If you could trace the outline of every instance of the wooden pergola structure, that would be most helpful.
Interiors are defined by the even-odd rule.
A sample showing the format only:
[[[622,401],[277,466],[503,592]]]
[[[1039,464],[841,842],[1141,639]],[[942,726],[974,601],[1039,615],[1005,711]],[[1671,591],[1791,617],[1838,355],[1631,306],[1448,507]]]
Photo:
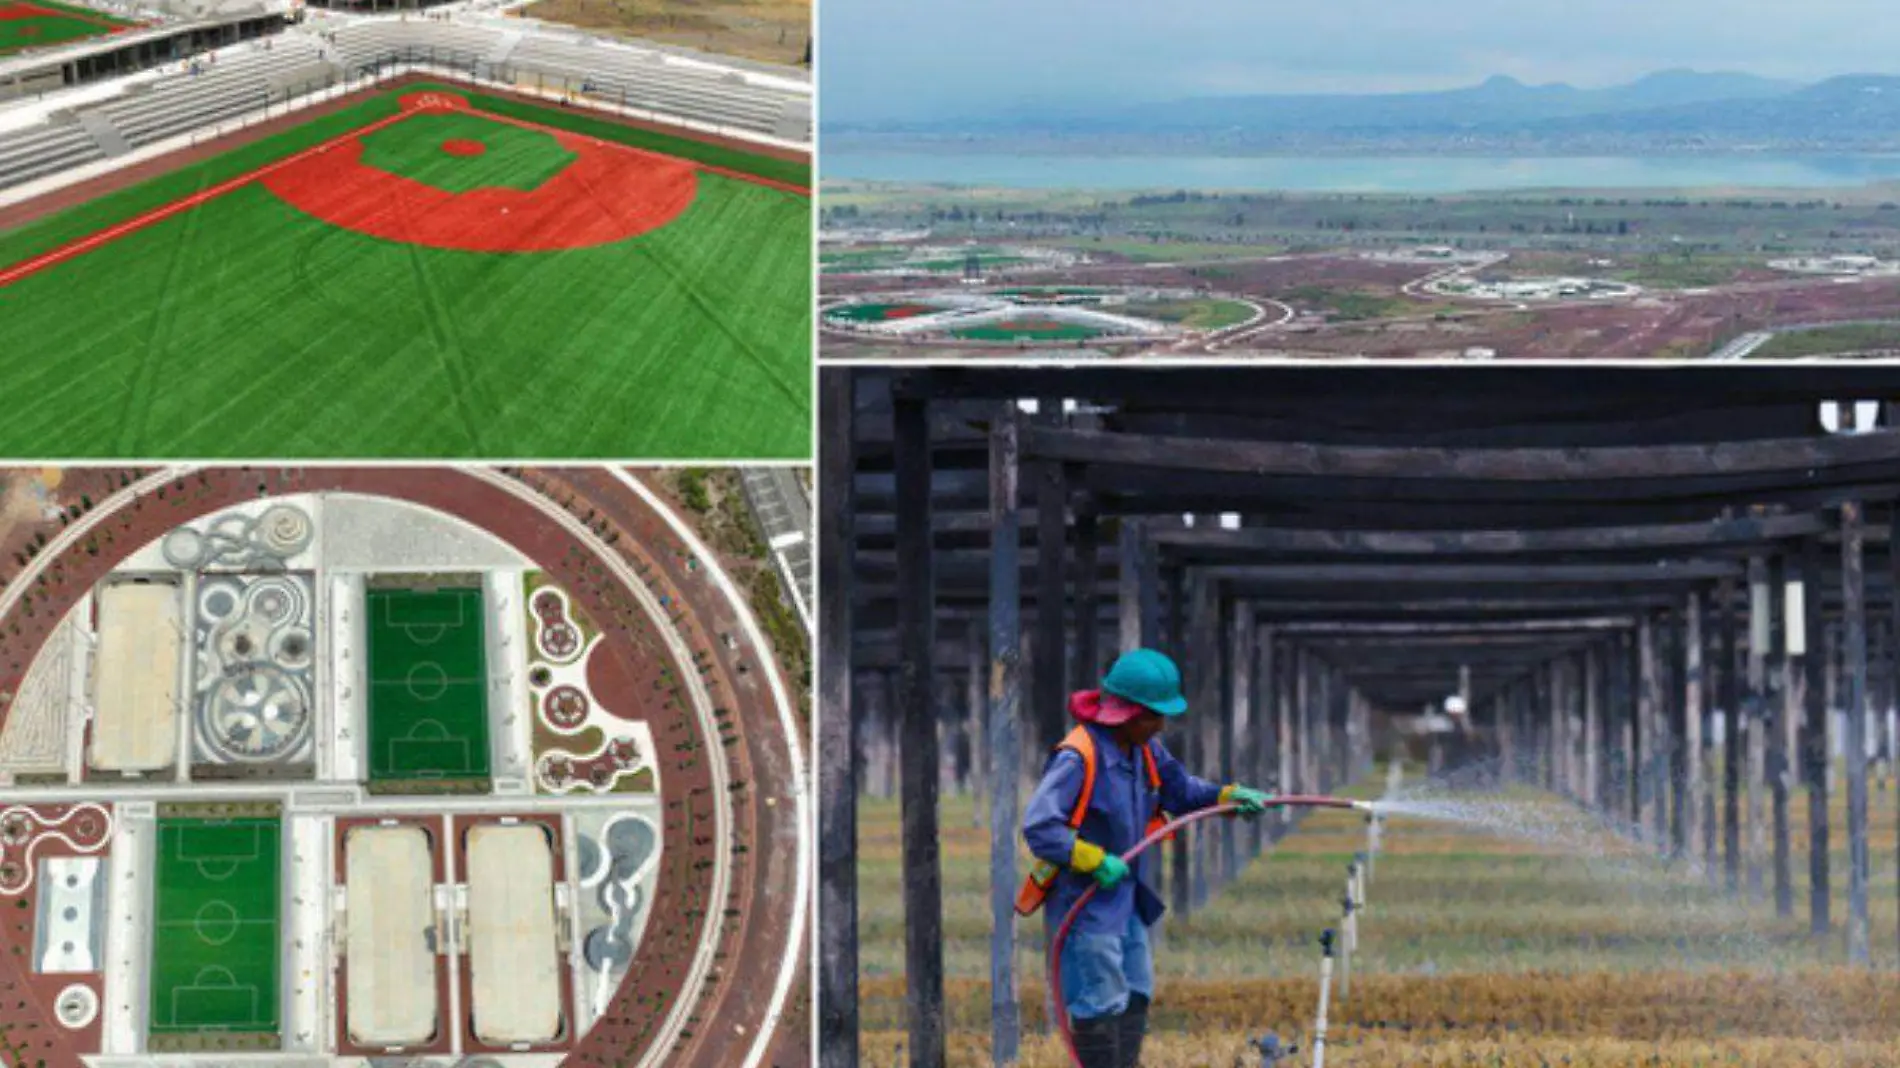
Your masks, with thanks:
[[[960,781],[991,794],[993,1060],[1013,1062],[1019,1036],[1012,957],[1020,776],[1064,731],[1066,692],[1090,685],[1121,648],[1149,644],[1182,661],[1195,713],[1174,744],[1193,768],[1288,790],[1327,791],[1367,768],[1374,723],[1463,701],[1462,727],[1429,747],[1435,772],[1534,782],[1577,801],[1733,892],[1772,895],[1781,916],[1796,911],[1791,820],[1809,821],[1809,923],[1818,936],[1837,926],[1828,866],[1830,745],[1844,752],[1850,853],[1844,929],[1846,958],[1869,961],[1869,742],[1885,747],[1900,663],[1900,560],[1890,536],[1900,498],[1900,371],[1835,366],[1716,370],[1417,367],[1138,369],[1086,364],[1064,368],[827,369],[821,373],[821,1060],[829,1068],[857,1064],[856,807],[868,738],[894,737],[902,801],[910,1055],[919,1068],[940,1068],[944,1051],[938,791],[945,747]],[[1189,915],[1277,836],[1277,823],[1219,824],[1184,835],[1168,859],[1165,891],[1177,918]]]

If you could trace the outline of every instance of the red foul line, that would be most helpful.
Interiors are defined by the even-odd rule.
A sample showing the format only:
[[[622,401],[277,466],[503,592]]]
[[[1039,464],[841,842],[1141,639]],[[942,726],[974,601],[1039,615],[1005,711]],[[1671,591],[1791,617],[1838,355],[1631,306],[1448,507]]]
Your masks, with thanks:
[[[366,135],[416,113],[411,111],[401,111],[209,188],[172,202],[19,263],[0,272],[0,289],[119,238],[151,226],[250,184],[273,172],[356,137]]]

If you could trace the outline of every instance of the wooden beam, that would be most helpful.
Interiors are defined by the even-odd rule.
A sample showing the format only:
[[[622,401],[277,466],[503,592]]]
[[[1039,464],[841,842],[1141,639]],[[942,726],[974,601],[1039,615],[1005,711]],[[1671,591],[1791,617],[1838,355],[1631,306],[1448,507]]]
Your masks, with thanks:
[[[1348,584],[1380,586],[1399,584],[1479,585],[1494,584],[1519,586],[1532,583],[1603,584],[1635,585],[1707,581],[1741,573],[1736,563],[1712,560],[1660,561],[1650,564],[1360,564],[1244,565],[1213,566],[1202,570],[1223,582],[1254,583],[1287,587],[1314,585],[1337,587]]]
[[[991,429],[991,497],[990,528],[993,538],[989,613],[988,732],[990,761],[990,816],[989,839],[991,937],[990,941],[991,1063],[997,1068],[1016,1063],[1020,1049],[1020,1022],[1014,970],[1019,809],[1018,796],[1021,763],[1019,744],[1022,681],[1020,612],[1018,423],[1014,406],[1004,402]]]
[[[820,678],[818,735],[820,926],[818,1042],[820,1068],[857,1068],[859,1053],[857,846],[857,717],[852,702],[851,640],[853,631],[850,563],[855,512],[851,474],[854,463],[852,374],[835,369],[820,375],[820,414],[828,430],[818,454],[820,515],[817,561],[827,587],[817,606]]]
[[[1191,528],[1157,533],[1155,543],[1174,549],[1210,549],[1292,554],[1403,556],[1507,555],[1752,545],[1817,534],[1831,527],[1825,516],[1815,513],[1761,518],[1719,519],[1710,522],[1619,527],[1587,527],[1549,530],[1393,531],[1315,530],[1243,527],[1239,529]]]
[[[1024,446],[1026,456],[1072,463],[1128,465],[1162,469],[1243,474],[1414,480],[1491,480],[1536,483],[1638,479],[1686,479],[1775,472],[1807,477],[1819,469],[1900,461],[1900,432],[1880,430],[1850,435],[1669,445],[1572,449],[1509,448],[1475,449],[1354,447],[1299,443],[1125,434],[1108,431],[1031,428]]]
[[[897,667],[896,713],[899,717],[907,992],[911,1064],[917,1068],[945,1068],[946,1044],[943,969],[943,923],[940,849],[938,720],[932,690],[935,656],[932,567],[930,537],[930,462],[927,401],[899,398],[894,410],[896,486],[899,502],[898,553],[907,588],[899,603],[899,627],[904,656]]]

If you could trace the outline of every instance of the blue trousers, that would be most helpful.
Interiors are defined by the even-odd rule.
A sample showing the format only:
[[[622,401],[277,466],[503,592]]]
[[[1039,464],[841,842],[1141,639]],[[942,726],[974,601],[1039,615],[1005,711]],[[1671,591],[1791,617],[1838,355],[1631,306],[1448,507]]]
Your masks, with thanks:
[[[1064,944],[1060,967],[1065,1004],[1072,1019],[1085,1019],[1118,1014],[1126,1009],[1131,994],[1153,997],[1153,963],[1148,931],[1139,918],[1131,913],[1125,930],[1119,933],[1088,934],[1072,932]]]

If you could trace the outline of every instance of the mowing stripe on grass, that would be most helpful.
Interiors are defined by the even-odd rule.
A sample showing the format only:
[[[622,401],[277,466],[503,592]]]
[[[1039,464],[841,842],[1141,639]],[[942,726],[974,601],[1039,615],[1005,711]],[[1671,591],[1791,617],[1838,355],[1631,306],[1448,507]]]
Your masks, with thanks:
[[[273,172],[347,141],[390,125],[408,116],[405,112],[373,122],[366,126],[338,136],[311,148],[146,212],[133,218],[0,271],[0,288],[108,243],[216,199],[256,181]]]
[[[278,997],[280,820],[273,818],[203,819],[171,817],[158,820],[151,972],[150,1033],[154,1035],[275,1034],[278,1029]]]
[[[386,94],[0,235],[0,265],[48,257],[48,265],[0,286],[0,391],[35,399],[0,427],[0,451],[25,455],[54,439],[72,456],[545,457],[808,457],[810,445],[810,213],[802,197],[675,159],[697,175],[697,195],[672,223],[625,240],[548,252],[476,251],[414,246],[351,231],[294,208],[252,173],[381,122],[380,138],[402,131],[395,94]],[[573,217],[620,203],[580,193]],[[196,205],[166,217],[139,218],[194,196]]]
[[[489,773],[487,689],[485,668],[484,601],[481,589],[369,589],[369,639],[368,661],[371,781],[483,779]]]
[[[351,141],[356,140],[413,116],[457,109],[427,105],[390,116],[332,138],[317,145],[153,210],[0,271],[0,288],[178,214],[187,211]],[[796,185],[724,167],[693,161],[694,168],[808,197],[809,190]],[[485,119],[539,132],[558,133],[560,128],[509,115],[483,115]],[[666,154],[615,141],[606,143],[614,149],[650,159],[670,160]]]

